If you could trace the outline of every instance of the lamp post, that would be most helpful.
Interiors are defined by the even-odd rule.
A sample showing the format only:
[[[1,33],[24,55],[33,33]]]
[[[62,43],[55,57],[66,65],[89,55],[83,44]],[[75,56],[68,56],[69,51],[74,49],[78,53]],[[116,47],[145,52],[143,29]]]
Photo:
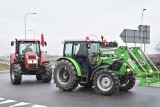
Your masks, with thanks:
[[[32,32],[33,32],[34,36],[34,40],[35,38],[35,31],[33,30],[28,30]]]
[[[141,26],[143,23],[143,17],[144,11],[147,9],[143,9],[141,19]],[[145,52],[145,48],[144,37],[143,37],[144,49],[144,54]],[[141,32],[141,39],[142,37],[142,30]],[[141,44],[141,50],[142,48],[142,42]]]
[[[38,14],[36,13],[28,13],[27,14],[26,13],[24,18],[25,30],[25,39],[26,37],[26,19],[27,15],[32,14]]]

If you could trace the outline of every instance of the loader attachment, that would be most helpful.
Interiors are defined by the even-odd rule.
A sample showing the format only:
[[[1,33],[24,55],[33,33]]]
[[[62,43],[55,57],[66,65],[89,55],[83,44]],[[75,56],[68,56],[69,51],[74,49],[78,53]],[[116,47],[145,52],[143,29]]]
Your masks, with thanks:
[[[120,46],[115,52],[116,55],[121,58],[124,59],[125,62],[128,66],[137,76],[141,78],[139,84],[137,85],[144,86],[148,86],[153,83],[157,83],[160,82],[159,75],[160,75],[160,71],[157,68],[148,57],[144,53],[140,48],[141,47],[132,47],[130,48],[126,46]]]

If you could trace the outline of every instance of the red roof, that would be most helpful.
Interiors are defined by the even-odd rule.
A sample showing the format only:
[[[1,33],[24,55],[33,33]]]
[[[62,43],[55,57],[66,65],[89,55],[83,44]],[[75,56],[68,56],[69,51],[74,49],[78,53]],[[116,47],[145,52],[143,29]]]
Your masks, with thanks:
[[[40,40],[36,39],[17,39],[17,41],[29,42],[33,42],[36,41],[40,42]]]

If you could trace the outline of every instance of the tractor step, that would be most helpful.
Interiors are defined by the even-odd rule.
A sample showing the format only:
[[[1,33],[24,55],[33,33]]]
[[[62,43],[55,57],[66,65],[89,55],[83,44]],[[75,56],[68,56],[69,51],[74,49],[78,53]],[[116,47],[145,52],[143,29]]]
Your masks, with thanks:
[[[88,76],[86,75],[82,75],[81,78],[81,82],[79,83],[88,83]]]

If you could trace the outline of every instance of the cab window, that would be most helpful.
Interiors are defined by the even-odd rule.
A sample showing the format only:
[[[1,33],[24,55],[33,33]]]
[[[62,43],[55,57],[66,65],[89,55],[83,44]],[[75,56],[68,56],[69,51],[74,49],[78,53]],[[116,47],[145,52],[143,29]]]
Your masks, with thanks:
[[[71,58],[72,54],[72,45],[74,44],[70,43],[66,43],[65,46],[64,52],[64,56],[70,56]]]

